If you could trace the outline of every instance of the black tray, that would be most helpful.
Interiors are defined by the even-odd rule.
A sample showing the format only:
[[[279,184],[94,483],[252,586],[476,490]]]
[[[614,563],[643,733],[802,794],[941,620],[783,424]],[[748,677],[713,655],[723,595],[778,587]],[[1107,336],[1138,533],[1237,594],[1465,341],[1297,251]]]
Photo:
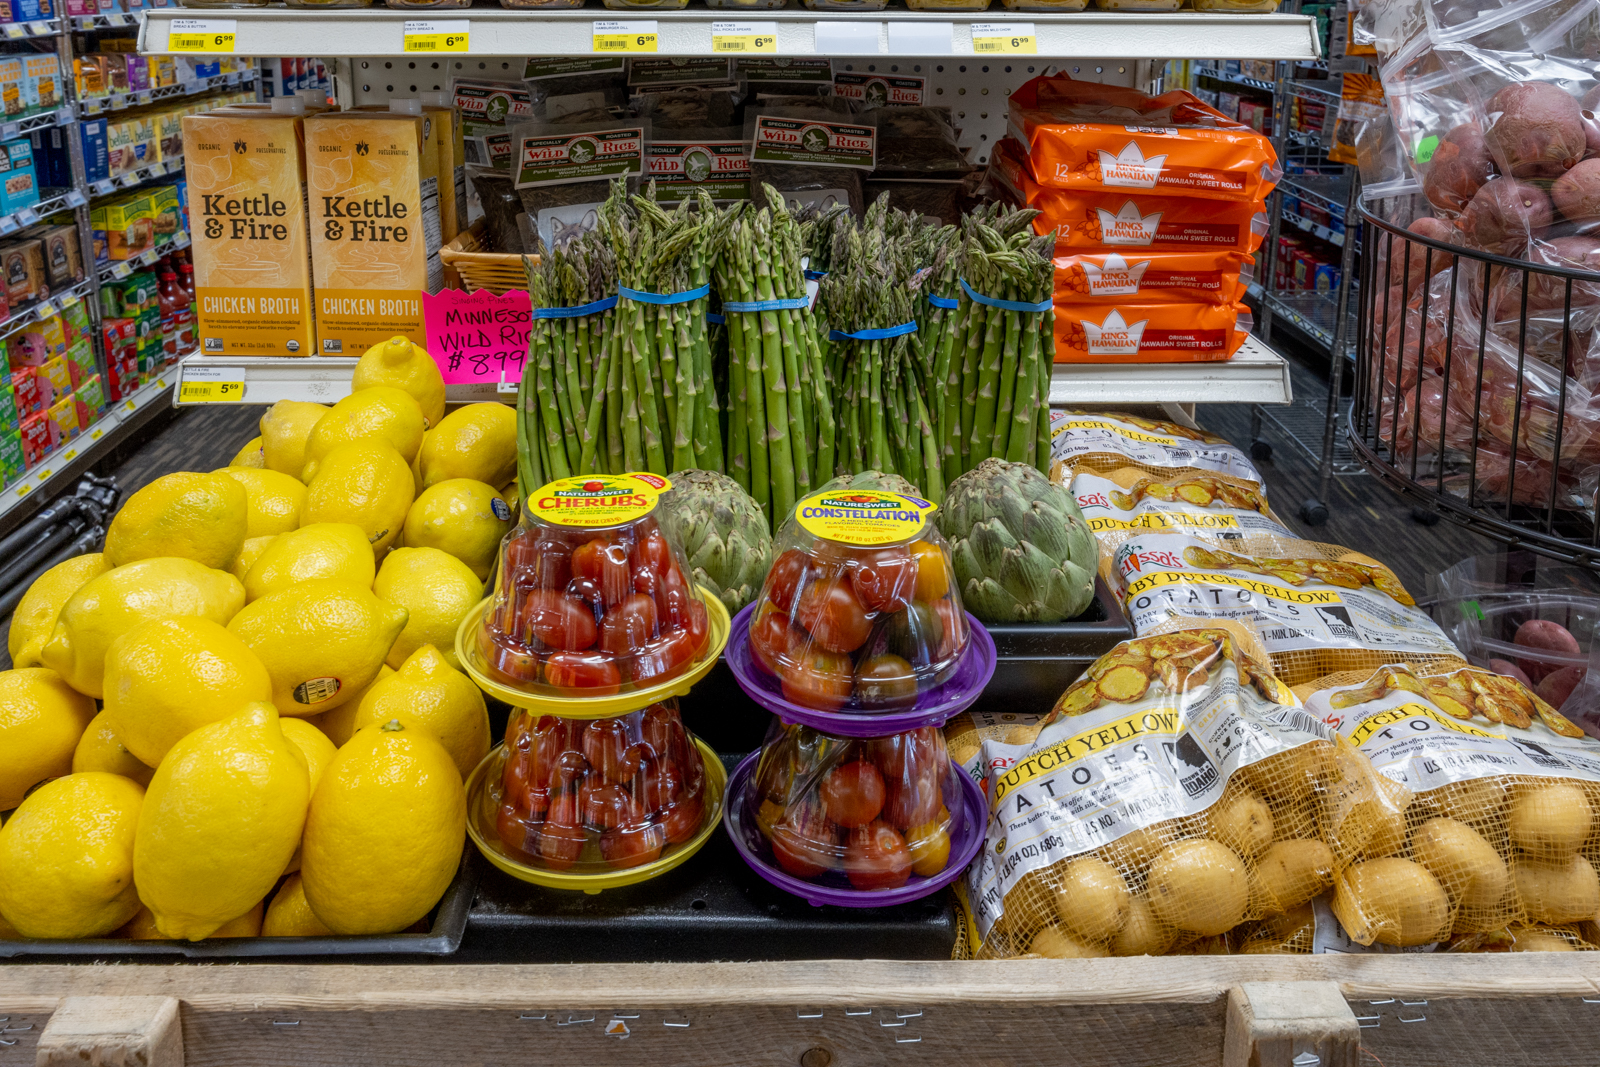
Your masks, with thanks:
[[[464,850],[457,874],[432,914],[430,929],[426,932],[368,936],[219,938],[197,941],[102,939],[66,940],[0,940],[0,959],[36,956],[89,958],[114,962],[136,958],[174,956],[196,959],[354,956],[438,956],[454,954],[462,942],[480,871],[475,849],[469,844]]]
[[[1080,617],[1065,622],[1046,624],[1001,624],[985,626],[996,646],[997,660],[994,676],[975,706],[991,708],[1004,704],[1009,711],[1048,711],[1058,697],[1099,657],[1135,635],[1114,595],[1102,579],[1095,577],[1095,599]]]
[[[701,851],[678,868],[650,881],[593,895],[528,885],[492,868],[483,871],[460,950],[450,962],[698,962],[724,960],[790,960],[852,958],[919,960],[949,959],[956,937],[958,917],[949,889],[904,906],[876,909],[813,907],[765,882],[746,865],[720,827]],[[722,756],[730,772],[742,756]],[[764,727],[769,715],[752,705]]]

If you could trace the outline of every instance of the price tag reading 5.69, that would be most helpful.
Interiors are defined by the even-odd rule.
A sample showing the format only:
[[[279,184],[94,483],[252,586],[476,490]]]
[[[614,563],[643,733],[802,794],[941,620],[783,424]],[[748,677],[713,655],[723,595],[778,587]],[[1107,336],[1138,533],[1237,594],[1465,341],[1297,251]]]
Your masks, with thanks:
[[[1037,44],[1034,24],[1030,22],[998,24],[974,23],[971,30],[974,54],[1037,54]]]
[[[176,398],[177,404],[208,403],[237,403],[243,400],[245,390],[244,371],[240,368],[186,366],[183,370],[183,376]]]
[[[777,53],[777,23],[773,21],[747,22],[733,22],[713,21],[712,26],[712,49],[713,53],[773,54]]]
[[[173,19],[169,25],[167,51],[177,53],[197,53],[204,54],[233,53],[235,49],[237,20],[191,19]]]
[[[469,20],[449,20],[405,21],[403,27],[403,50],[408,53],[419,52],[442,52],[465,53],[469,51]]]
[[[593,22],[592,50],[597,53],[655,53],[658,49],[657,20],[605,20]]]

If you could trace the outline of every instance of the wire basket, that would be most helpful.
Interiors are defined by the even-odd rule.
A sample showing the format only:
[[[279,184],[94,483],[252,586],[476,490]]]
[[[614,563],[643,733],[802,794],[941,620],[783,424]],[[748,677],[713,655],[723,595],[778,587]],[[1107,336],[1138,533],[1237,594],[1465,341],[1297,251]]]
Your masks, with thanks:
[[[1375,476],[1421,505],[1485,536],[1600,571],[1600,526],[1595,499],[1600,488],[1600,273],[1559,265],[1545,250],[1542,262],[1529,262],[1420,237],[1363,203],[1358,207],[1364,234],[1356,348],[1356,383],[1350,434],[1355,453]]]
[[[469,293],[483,288],[500,296],[507,291],[527,288],[527,266],[538,266],[539,256],[486,251],[484,237],[486,220],[481,219],[439,248],[442,265],[459,273],[463,288]]]

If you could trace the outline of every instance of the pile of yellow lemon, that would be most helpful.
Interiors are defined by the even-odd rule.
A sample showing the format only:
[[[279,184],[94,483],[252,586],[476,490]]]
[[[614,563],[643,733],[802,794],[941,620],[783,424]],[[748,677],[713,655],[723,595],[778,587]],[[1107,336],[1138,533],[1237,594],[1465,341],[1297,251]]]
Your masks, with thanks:
[[[332,406],[280,401],[261,419],[261,433],[222,471],[170,474],[135,492],[111,522],[103,552],[70,559],[40,576],[16,610],[8,641],[15,669],[0,673],[0,809],[0,924],[0,937],[46,938],[358,935],[402,931],[424,919],[451,882],[463,851],[466,815],[463,780],[489,750],[489,723],[482,695],[456,662],[453,639],[461,618],[482,597],[501,537],[511,528],[516,452],[514,412],[499,403],[467,405],[445,415],[443,379],[429,354],[398,337],[365,353],[355,372],[352,394]]]

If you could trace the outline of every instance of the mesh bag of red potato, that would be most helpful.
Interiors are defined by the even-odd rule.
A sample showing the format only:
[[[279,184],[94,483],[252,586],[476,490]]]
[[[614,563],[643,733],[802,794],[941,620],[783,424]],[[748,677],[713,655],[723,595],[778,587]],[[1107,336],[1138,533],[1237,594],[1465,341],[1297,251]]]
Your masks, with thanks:
[[[1251,313],[1242,305],[1219,306],[1189,303],[1082,305],[1062,302],[1058,297],[1055,308],[1054,331],[1056,342],[1055,363],[1090,363],[1219,361],[1229,359],[1247,339],[1253,324]]]
[[[1265,656],[1243,628],[1225,624],[1149,635],[1119,644],[1064,693],[1031,741],[1017,746],[986,738],[978,761],[987,770],[990,817],[984,849],[966,875],[965,898],[972,919],[967,945],[977,959],[1032,955],[1061,958],[1226,950],[1226,937],[1241,924],[1290,912],[1330,887],[1350,856],[1365,845],[1384,803],[1371,767],[1300,706],[1293,693],[1272,675]]]
[[[1055,257],[1055,299],[1058,304],[1170,303],[1231,305],[1242,299],[1254,272],[1254,259],[1241,252],[1171,252],[1106,251],[1100,252],[1075,252]]]
[[[1520,682],[1473,666],[1438,672],[1393,663],[1375,671],[1338,673],[1299,688],[1310,712],[1346,738],[1386,781],[1381,824],[1335,881],[1332,910],[1349,936],[1359,944],[1421,945],[1463,935],[1541,932],[1541,928],[1591,921],[1600,909],[1600,883],[1594,864],[1600,857],[1594,814],[1600,802],[1600,746]]]
[[[1281,172],[1270,139],[1180,90],[1154,97],[1135,89],[1081,81],[1062,74],[1031,79],[1012,94],[1009,104],[1009,133],[1027,145],[1037,181],[1049,187],[1088,191],[1139,190],[1223,200],[1261,201],[1271,192]]]

